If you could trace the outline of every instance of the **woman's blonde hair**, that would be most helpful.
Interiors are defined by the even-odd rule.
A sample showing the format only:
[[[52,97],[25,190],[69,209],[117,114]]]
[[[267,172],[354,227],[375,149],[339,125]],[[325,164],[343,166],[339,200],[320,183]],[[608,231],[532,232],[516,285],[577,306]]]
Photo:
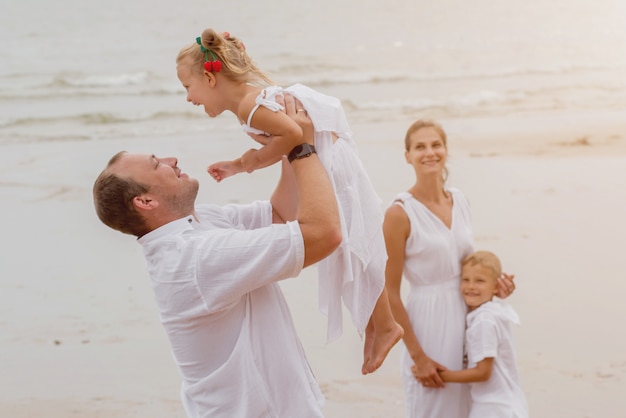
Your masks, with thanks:
[[[222,67],[220,73],[224,75],[232,81],[244,82],[259,86],[265,86],[273,84],[269,77],[259,69],[246,52],[244,44],[237,38],[232,36],[228,33],[219,34],[214,29],[208,28],[203,31],[200,38],[202,47],[206,48],[209,52],[209,59],[216,59],[222,63]],[[202,74],[206,60],[206,56],[198,43],[194,42],[180,50],[176,60],[177,65],[185,60],[189,65],[192,72]]]
[[[447,136],[443,128],[437,123],[431,120],[419,119],[409,126],[405,136],[405,151],[409,151],[411,143],[411,136],[415,133],[421,129],[427,128],[431,128],[435,130],[438,134],[442,140],[447,153],[448,146],[447,145]],[[442,175],[443,181],[445,183],[448,177],[449,173],[447,167],[444,167]]]

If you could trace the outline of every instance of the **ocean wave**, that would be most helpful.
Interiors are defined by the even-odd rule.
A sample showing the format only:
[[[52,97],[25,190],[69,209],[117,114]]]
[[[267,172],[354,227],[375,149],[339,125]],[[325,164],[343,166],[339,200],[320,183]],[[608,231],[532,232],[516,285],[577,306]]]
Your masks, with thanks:
[[[0,120],[0,127],[5,128],[24,126],[29,126],[46,125],[60,123],[69,123],[75,125],[100,125],[121,124],[143,122],[173,120],[196,120],[205,119],[207,115],[202,115],[195,112],[178,112],[159,111],[151,113],[118,114],[107,112],[88,113],[76,115],[70,115],[51,117],[27,117],[4,120]]]
[[[540,109],[607,107],[626,106],[626,86],[619,88],[612,88],[599,84],[587,85],[567,84],[559,86],[528,87],[499,90],[493,89],[481,89],[463,94],[441,94],[435,93],[431,96],[423,94],[411,95],[407,89],[403,95],[396,95],[390,91],[386,94],[365,95],[361,100],[347,95],[351,92],[339,96],[346,111],[351,114],[363,113],[370,115],[375,112],[390,113],[409,113],[439,111],[451,115],[489,109],[496,111],[508,111]],[[161,104],[151,111],[132,112],[98,111],[84,113],[44,116],[23,116],[11,118],[0,118],[0,128],[4,129],[26,127],[42,127],[55,124],[64,124],[78,127],[92,125],[116,125],[136,123],[157,123],[193,121],[207,121],[207,115],[195,108],[184,111],[165,109],[170,106],[169,101]],[[115,101],[107,106],[112,109],[117,107]],[[387,88],[381,87],[386,92]]]
[[[372,67],[371,71],[359,66],[348,66],[323,63],[319,64],[293,63],[280,64],[270,73],[273,78],[285,85],[301,83],[316,87],[332,88],[339,86],[371,85],[376,86],[442,82],[466,82],[478,83],[501,79],[525,79],[544,76],[548,79],[567,77],[575,79],[578,75],[585,76],[586,83],[597,83],[597,78],[602,78],[602,84],[608,89],[626,88],[626,79],[621,75],[626,71],[626,67],[618,65],[612,67],[591,64],[585,65],[566,65],[522,68],[500,68],[481,70],[470,70],[421,72],[413,70],[395,70],[391,68],[382,72]],[[167,77],[146,71],[129,73],[107,74],[62,73],[44,78],[34,74],[8,74],[0,78],[0,100],[39,100],[123,96],[135,97],[146,96],[184,96],[184,90],[175,77]],[[588,78],[590,73],[596,77]]]
[[[503,91],[489,90],[481,90],[462,95],[456,95],[440,97],[408,97],[358,101],[352,100],[346,100],[342,101],[347,112],[360,117],[368,117],[377,113],[386,115],[393,114],[409,114],[432,113],[449,116],[469,115],[479,113],[486,113],[497,114],[521,111],[536,110],[581,109],[616,109],[626,107],[626,88],[620,90],[608,89],[601,86],[590,87],[569,86],[565,87],[517,89]]]
[[[29,74],[11,74],[0,77],[0,100],[14,100],[33,99],[44,100],[50,98],[72,98],[123,95],[135,96],[150,95],[163,96],[184,94],[184,90],[175,78],[167,78],[148,72],[123,73],[115,74],[89,74],[64,72],[60,74],[44,76]]]
[[[150,77],[149,73],[145,72],[140,72],[136,73],[107,75],[87,75],[65,74],[56,76],[48,85],[42,87],[79,87],[83,88],[88,87],[113,87],[138,85],[147,83]]]
[[[32,91],[0,92],[0,100],[12,101],[36,100],[63,99],[78,99],[87,98],[124,96],[131,97],[166,96],[183,96],[185,91],[175,88],[161,88],[153,89],[151,88],[131,90],[127,89],[122,90],[107,88],[109,89],[82,89],[58,91]]]
[[[92,115],[80,118],[81,122],[77,123],[75,119],[71,118],[32,122],[22,121],[26,124],[0,129],[0,146],[18,143],[64,142],[79,141],[103,141],[123,139],[127,141],[144,138],[166,137],[180,140],[188,138],[205,138],[207,134],[220,135],[237,132],[244,136],[243,132],[228,119],[210,120],[197,118],[193,115],[177,114],[171,114],[169,118],[160,117],[164,113],[158,113],[153,118],[144,120],[136,119],[131,122],[96,124],[96,120],[102,116]],[[108,116],[104,116],[104,120],[109,120]],[[198,119],[191,122],[189,118]]]
[[[0,145],[23,144],[50,142],[80,142],[93,140],[93,137],[86,135],[74,134],[52,135],[36,135],[21,134],[17,135],[13,135],[5,137],[0,135]]]
[[[378,84],[389,83],[394,84],[428,82],[476,81],[503,78],[522,78],[532,76],[574,76],[578,74],[593,72],[622,74],[626,70],[626,66],[622,65],[611,66],[589,64],[585,65],[560,65],[541,67],[517,68],[503,68],[457,71],[434,71],[426,73],[411,70],[407,71],[388,69],[384,72],[379,70],[365,71],[361,67],[353,68],[339,68],[330,66],[290,65],[278,68],[276,72],[287,84],[300,83],[321,86],[352,85],[359,84]],[[626,79],[622,76],[612,78],[613,81],[618,80],[622,86],[626,86]]]

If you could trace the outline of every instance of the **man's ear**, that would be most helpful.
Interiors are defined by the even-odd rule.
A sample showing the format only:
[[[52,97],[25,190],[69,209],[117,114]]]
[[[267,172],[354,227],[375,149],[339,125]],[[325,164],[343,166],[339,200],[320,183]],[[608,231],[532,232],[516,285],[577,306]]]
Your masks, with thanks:
[[[141,210],[151,210],[156,208],[159,206],[159,202],[153,199],[150,195],[146,194],[142,194],[133,198],[133,204],[136,209]]]

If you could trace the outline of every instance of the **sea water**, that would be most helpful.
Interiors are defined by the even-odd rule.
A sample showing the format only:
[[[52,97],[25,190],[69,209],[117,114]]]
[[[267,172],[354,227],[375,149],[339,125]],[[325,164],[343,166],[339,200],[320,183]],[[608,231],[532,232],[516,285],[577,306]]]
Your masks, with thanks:
[[[194,41],[206,26],[231,33],[244,41],[251,56],[278,84],[303,83],[342,100],[352,123],[403,120],[424,115],[448,118],[562,110],[599,111],[626,108],[626,2],[619,0],[472,0],[386,0],[335,0],[297,1],[275,0],[189,0],[182,2],[158,0],[5,0],[0,15],[0,143],[79,140],[92,141],[158,136],[209,138],[213,129],[238,129],[231,114],[209,120],[201,109],[186,103],[185,92],[176,77],[175,58],[180,48]]]

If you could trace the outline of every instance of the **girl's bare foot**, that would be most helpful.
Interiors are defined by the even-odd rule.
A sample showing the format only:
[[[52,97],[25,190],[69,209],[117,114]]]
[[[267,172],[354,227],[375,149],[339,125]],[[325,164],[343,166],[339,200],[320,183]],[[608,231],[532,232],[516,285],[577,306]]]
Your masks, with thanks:
[[[362,368],[362,374],[367,374],[372,373],[380,367],[391,349],[402,337],[404,333],[403,328],[394,321],[387,327],[381,330],[375,329],[371,320],[366,329],[366,333],[364,349],[364,362]]]
[[[368,374],[366,365],[367,366],[370,360],[370,356],[371,356],[375,338],[375,331],[373,321],[371,317],[365,330],[364,353],[364,361],[362,367],[362,375]]]

